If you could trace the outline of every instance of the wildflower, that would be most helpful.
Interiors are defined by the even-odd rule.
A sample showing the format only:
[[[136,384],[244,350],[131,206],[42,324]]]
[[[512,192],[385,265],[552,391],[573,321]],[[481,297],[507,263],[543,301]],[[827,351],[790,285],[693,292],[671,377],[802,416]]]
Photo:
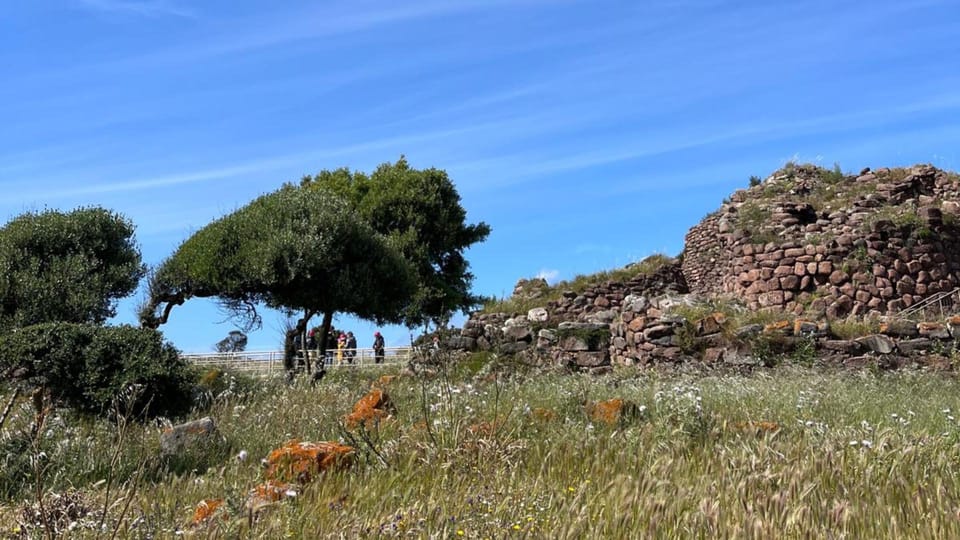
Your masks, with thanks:
[[[568,486],[567,491],[572,493],[576,491],[574,487],[570,486]]]
[[[466,533],[462,530],[457,530],[456,534],[458,535],[456,536],[464,536],[465,534]]]
[[[515,530],[520,530],[521,528],[522,527],[518,524],[514,524],[512,528]]]
[[[241,450],[236,456],[236,460],[239,462],[245,462],[248,457],[248,452],[245,450]]]

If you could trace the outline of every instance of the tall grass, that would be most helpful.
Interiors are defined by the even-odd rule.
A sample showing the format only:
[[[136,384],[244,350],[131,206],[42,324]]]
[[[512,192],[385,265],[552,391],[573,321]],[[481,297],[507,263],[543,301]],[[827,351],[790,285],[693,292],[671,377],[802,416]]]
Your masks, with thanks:
[[[363,436],[344,432],[338,421],[369,386],[372,375],[333,371],[321,386],[268,384],[253,398],[218,401],[212,411],[235,453],[245,449],[251,460],[227,458],[197,471],[162,472],[139,482],[132,505],[119,529],[121,537],[168,537],[191,530],[203,537],[300,538],[406,537],[425,538],[676,538],[751,537],[950,538],[960,536],[960,478],[954,473],[960,460],[960,425],[954,415],[960,408],[960,384],[952,378],[930,373],[817,372],[792,366],[750,374],[697,376],[651,371],[620,371],[601,377],[536,372],[464,377],[442,373],[430,379],[402,377],[388,388],[398,414]],[[328,474],[305,486],[297,497],[274,505],[252,521],[242,507],[248,491],[262,476],[258,459],[288,439],[335,440],[346,437],[357,443],[361,458],[351,470]],[[49,459],[59,463],[46,490],[61,491],[74,486],[93,500],[104,495],[95,453],[110,456],[111,429],[99,423],[52,429]],[[609,426],[592,422],[583,412],[582,402],[621,397],[638,405],[638,416],[626,423]],[[17,524],[21,504],[31,503],[30,489],[0,506],[0,536],[42,536],[42,531]],[[199,500],[224,497],[231,517],[191,529],[188,523]],[[157,426],[140,426],[143,437],[131,436],[122,461],[134,463],[156,453]],[[93,530],[77,528],[65,537],[93,537]],[[72,455],[79,463],[61,462]]]

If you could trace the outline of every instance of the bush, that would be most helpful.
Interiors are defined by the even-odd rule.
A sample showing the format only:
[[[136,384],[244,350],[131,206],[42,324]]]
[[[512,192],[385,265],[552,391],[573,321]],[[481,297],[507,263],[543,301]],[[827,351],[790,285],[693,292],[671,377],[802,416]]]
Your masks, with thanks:
[[[113,412],[113,405],[125,395],[123,414],[152,416],[161,415],[174,416],[187,412],[191,405],[191,387],[188,367],[171,344],[164,342],[160,332],[126,325],[107,327],[70,323],[45,323],[20,329],[0,337],[0,372],[37,388],[45,388],[56,402],[83,413],[107,415]]]

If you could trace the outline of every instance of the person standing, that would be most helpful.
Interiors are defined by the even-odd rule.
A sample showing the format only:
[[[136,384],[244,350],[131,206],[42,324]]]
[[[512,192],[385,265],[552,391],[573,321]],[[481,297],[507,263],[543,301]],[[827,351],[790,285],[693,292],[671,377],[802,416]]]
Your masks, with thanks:
[[[338,366],[342,365],[344,360],[344,356],[347,340],[346,334],[341,333],[337,341],[337,349],[336,358]]]
[[[375,363],[379,364],[384,361],[384,354],[385,344],[384,339],[380,332],[376,330],[374,337],[373,347],[375,358]]]
[[[351,364],[353,364],[357,351],[357,341],[352,331],[347,331],[346,348],[346,353],[347,361]]]

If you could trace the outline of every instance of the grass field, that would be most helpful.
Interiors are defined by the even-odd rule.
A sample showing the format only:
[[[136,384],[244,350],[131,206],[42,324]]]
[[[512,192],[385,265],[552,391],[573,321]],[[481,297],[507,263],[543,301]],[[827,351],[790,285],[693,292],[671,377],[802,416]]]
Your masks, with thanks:
[[[346,430],[341,420],[379,374],[333,373],[317,387],[269,382],[225,388],[203,414],[214,416],[228,444],[176,464],[158,462],[159,425],[129,424],[124,430],[107,423],[52,415],[38,443],[23,442],[34,414],[27,404],[18,406],[2,432],[5,460],[0,475],[7,500],[0,507],[0,537],[46,537],[47,529],[72,527],[63,537],[126,538],[365,538],[960,538],[960,423],[960,384],[950,375],[919,372],[823,372],[787,366],[746,375],[625,370],[594,377],[521,369],[475,373],[463,366],[428,377],[401,377],[386,386],[397,412],[368,431]],[[265,472],[259,460],[290,439],[345,442],[356,446],[358,459],[350,469],[324,474],[253,516],[243,504]],[[583,405],[618,397],[636,405],[611,425],[588,417]],[[224,499],[214,516],[196,526],[190,525],[199,501]],[[36,508],[43,501],[48,524],[23,522],[27,507]],[[71,503],[73,517],[55,515]]]

